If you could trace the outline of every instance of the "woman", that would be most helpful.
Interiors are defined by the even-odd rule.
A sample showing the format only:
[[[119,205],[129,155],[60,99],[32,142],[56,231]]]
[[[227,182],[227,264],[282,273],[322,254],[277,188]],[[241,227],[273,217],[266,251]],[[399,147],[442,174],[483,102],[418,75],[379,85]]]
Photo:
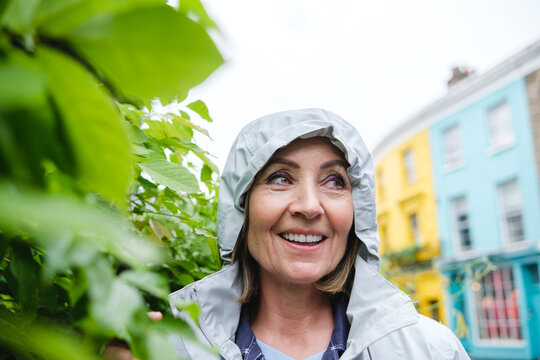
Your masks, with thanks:
[[[379,273],[378,238],[376,219],[374,169],[369,153],[358,133],[352,126],[336,115],[320,109],[309,109],[277,113],[258,119],[244,128],[235,140],[227,161],[220,184],[218,219],[218,240],[222,257],[226,263],[233,263],[221,271],[170,295],[174,315],[186,317],[173,306],[179,299],[198,302],[201,312],[197,334],[201,342],[217,347],[224,359],[343,359],[469,359],[460,343],[450,330],[436,322],[418,314],[409,298],[383,278]],[[195,342],[178,339],[179,355],[189,359],[208,359],[209,353]]]

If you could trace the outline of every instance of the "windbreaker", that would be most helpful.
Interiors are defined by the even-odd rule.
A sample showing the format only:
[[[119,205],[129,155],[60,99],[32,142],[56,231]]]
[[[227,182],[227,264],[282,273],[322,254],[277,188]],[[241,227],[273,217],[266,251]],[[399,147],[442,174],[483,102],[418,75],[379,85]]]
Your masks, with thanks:
[[[284,147],[297,138],[326,137],[343,152],[350,166],[347,170],[352,189],[354,208],[354,229],[357,237],[361,242],[361,249],[355,263],[355,275],[347,312],[350,328],[346,350],[339,359],[393,359],[469,359],[459,340],[448,328],[424,316],[418,314],[409,297],[386,280],[379,272],[379,237],[377,229],[374,168],[370,153],[355,128],[337,115],[323,109],[306,109],[275,113],[258,119],[244,127],[232,145],[221,179],[218,204],[218,242],[222,259],[226,264],[223,269],[170,295],[171,308],[175,315],[191,321],[186,315],[177,310],[176,304],[180,301],[194,301],[201,307],[198,323],[194,327],[198,340],[175,339],[179,357],[188,359],[203,360],[212,358],[210,347],[217,348],[222,359],[241,360],[242,355],[234,340],[240,317],[241,305],[237,300],[242,293],[242,285],[238,278],[237,264],[229,265],[232,252],[244,220],[244,198],[258,172],[278,149]]]

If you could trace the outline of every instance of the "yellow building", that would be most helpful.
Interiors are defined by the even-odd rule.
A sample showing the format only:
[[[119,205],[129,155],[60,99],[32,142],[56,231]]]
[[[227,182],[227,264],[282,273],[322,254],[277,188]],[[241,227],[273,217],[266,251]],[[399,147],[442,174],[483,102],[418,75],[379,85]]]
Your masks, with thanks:
[[[440,247],[436,222],[436,205],[431,168],[428,133],[426,128],[412,134],[391,134],[374,152],[377,186],[377,216],[381,241],[381,254],[383,258],[383,269],[390,280],[406,291],[417,304],[420,312],[445,323],[445,312],[442,306],[443,300],[443,278],[432,268],[432,259],[440,254]]]

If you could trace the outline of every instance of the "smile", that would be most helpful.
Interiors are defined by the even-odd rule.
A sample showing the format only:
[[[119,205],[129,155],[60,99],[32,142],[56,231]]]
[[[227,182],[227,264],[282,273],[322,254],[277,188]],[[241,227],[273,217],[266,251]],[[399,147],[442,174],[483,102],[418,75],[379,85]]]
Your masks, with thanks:
[[[290,242],[309,246],[318,244],[327,238],[321,235],[302,234],[288,233],[281,233],[283,234],[279,234],[279,236],[286,240]]]

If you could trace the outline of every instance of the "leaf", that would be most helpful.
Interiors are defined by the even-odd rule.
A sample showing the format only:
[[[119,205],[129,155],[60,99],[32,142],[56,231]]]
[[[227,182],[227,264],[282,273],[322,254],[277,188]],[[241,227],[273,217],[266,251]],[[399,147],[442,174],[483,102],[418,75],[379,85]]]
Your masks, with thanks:
[[[200,0],[181,0],[180,3],[179,11],[186,13],[189,16],[194,15],[196,21],[206,28],[217,28],[217,26],[213,20],[209,17],[204,8]]]
[[[118,215],[105,209],[95,207],[73,197],[59,194],[50,195],[41,193],[0,181],[0,210],[0,228],[7,233],[19,233],[23,230],[34,236],[40,236],[37,240],[43,246],[47,248],[49,241],[54,241],[55,237],[50,235],[58,234],[67,231],[77,234],[84,234],[84,236],[78,236],[76,240],[92,245],[94,249],[100,249],[111,253],[132,266],[139,267],[151,263],[158,263],[162,261],[162,254],[159,249],[129,230],[130,226]]]
[[[27,246],[13,245],[12,249],[13,249],[9,270],[16,282],[14,291],[18,300],[22,305],[24,310],[29,314],[35,314],[38,307],[38,279],[39,267],[31,255],[30,250]]]
[[[208,137],[210,137],[208,131],[205,129],[198,126],[191,122],[188,118],[180,117],[176,115],[173,114],[172,121],[174,126],[178,127],[181,126],[190,127],[188,128],[194,129],[202,133]]]
[[[0,110],[7,111],[18,108],[22,108],[37,102],[41,103],[45,102],[45,98],[46,78],[39,67],[40,64],[25,56],[14,51],[9,53],[9,57],[0,63]]]
[[[178,276],[178,280],[181,286],[186,286],[194,282],[196,280],[191,275],[183,273]]]
[[[45,34],[50,37],[63,37],[74,28],[94,18],[99,17],[108,16],[138,8],[159,5],[163,5],[163,0],[60,0],[43,0],[38,8],[36,16],[36,24],[40,33]]]
[[[167,279],[162,276],[162,275],[146,271],[130,270],[121,273],[120,278],[124,280],[130,284],[137,287],[142,290],[146,291],[156,297],[160,298],[165,301],[167,301],[170,291]]]
[[[153,181],[166,186],[177,192],[182,193],[182,192],[193,193],[201,191],[196,177],[183,166],[181,165],[171,163],[165,160],[152,160],[147,162],[141,163],[139,165],[143,171],[144,171],[151,177]]]
[[[3,13],[1,20],[2,25],[17,33],[23,33],[28,31],[34,15],[41,0],[10,0],[7,5]]]
[[[97,331],[112,336],[120,337],[125,340],[129,338],[127,327],[131,319],[135,317],[137,313],[145,312],[143,304],[142,294],[137,291],[134,287],[122,279],[114,276],[113,270],[106,259],[103,257],[98,257],[94,263],[84,269],[85,273],[88,278],[88,293],[90,301],[89,306],[90,314],[82,323],[83,327],[93,332]]]
[[[201,181],[202,181],[208,184],[211,183],[212,179],[212,175],[213,171],[208,165],[204,164],[201,170]]]
[[[177,310],[184,311],[186,311],[189,315],[195,322],[196,323],[198,323],[198,319],[200,315],[200,309],[197,303],[181,300],[176,298],[173,304]]]
[[[132,171],[132,161],[130,151],[130,143],[126,127],[110,97],[99,87],[91,76],[82,66],[66,56],[54,50],[42,47],[39,53],[39,58],[46,70],[53,99],[57,106],[70,140],[77,166],[78,179],[91,190],[122,203],[125,199],[131,181]]]
[[[40,359],[49,360],[99,360],[100,358],[94,355],[94,352],[88,344],[82,342],[76,334],[64,328],[60,328],[49,324],[33,324],[29,326],[24,326],[20,323],[9,320],[3,316],[0,319],[0,343],[8,345],[7,347],[16,349],[26,355],[32,354]]]
[[[155,97],[168,101],[176,97],[183,99],[187,94],[188,90],[202,81],[223,62],[222,58],[211,39],[201,26],[168,6],[156,6],[98,18],[75,29],[68,35],[68,40],[77,52],[81,54],[100,72],[110,81],[116,93],[129,99],[141,100],[147,104]]]
[[[152,229],[154,233],[160,240],[164,238],[170,239],[171,235],[167,228],[157,221],[151,219],[149,222]]]
[[[213,122],[213,119],[210,117],[208,108],[204,102],[200,100],[191,103],[187,105],[188,108],[195,112],[202,118],[208,121],[209,122]]]

